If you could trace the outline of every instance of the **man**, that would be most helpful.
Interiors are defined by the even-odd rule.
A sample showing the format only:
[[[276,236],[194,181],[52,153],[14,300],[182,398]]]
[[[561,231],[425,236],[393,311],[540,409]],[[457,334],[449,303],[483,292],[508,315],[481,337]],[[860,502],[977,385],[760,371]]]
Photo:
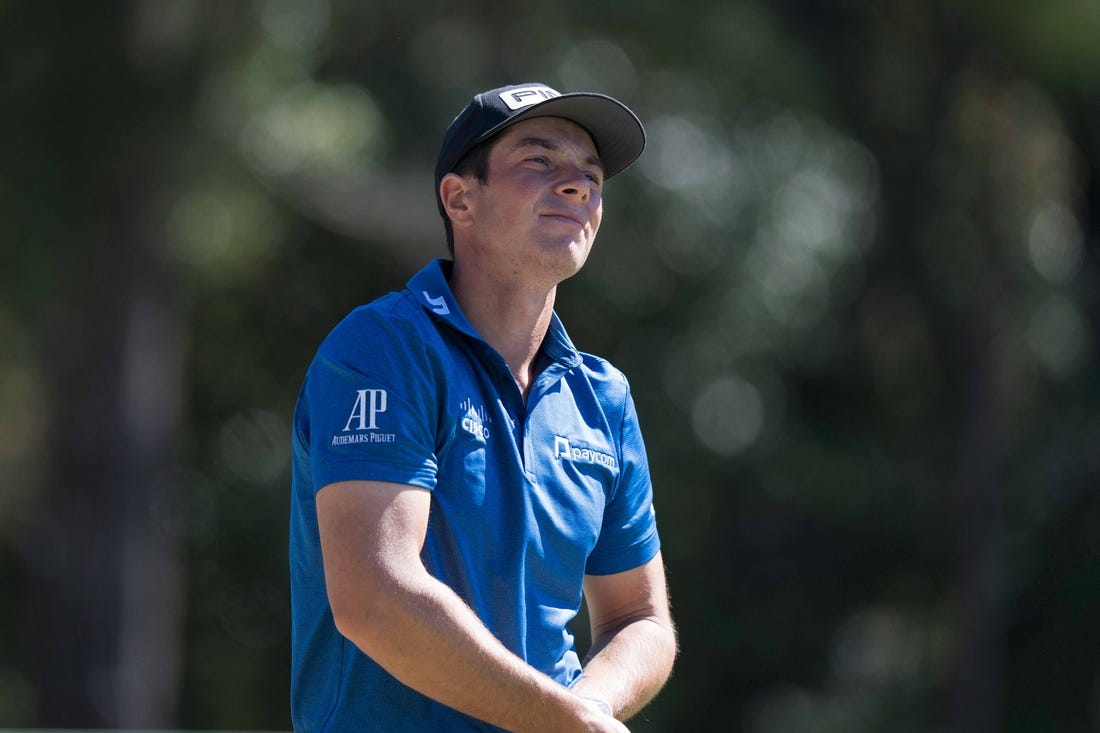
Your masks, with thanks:
[[[406,288],[353,311],[325,340],[307,374],[295,413],[290,552],[293,614],[292,707],[295,731],[517,731],[616,731],[657,693],[670,673],[676,651],[645,452],[626,378],[604,360],[576,351],[553,311],[556,286],[582,268],[602,220],[602,182],[634,162],[644,147],[644,130],[633,112],[609,96],[560,93],[538,83],[493,89],[476,96],[447,129],[436,163],[436,192],[454,261],[437,260],[413,277]],[[582,591],[588,606],[594,644],[582,667],[567,626],[581,605]]]

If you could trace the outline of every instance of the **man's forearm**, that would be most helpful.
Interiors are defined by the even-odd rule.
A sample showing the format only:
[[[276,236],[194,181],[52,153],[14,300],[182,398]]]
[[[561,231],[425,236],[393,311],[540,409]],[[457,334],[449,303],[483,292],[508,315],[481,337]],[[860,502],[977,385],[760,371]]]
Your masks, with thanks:
[[[593,716],[569,691],[510,652],[492,635],[472,610],[447,586],[426,575],[388,588],[385,601],[370,604],[366,612],[341,620],[340,631],[402,683],[444,704],[495,725],[516,732],[591,730],[586,720]]]
[[[583,677],[572,687],[575,695],[605,700],[619,720],[627,720],[639,711],[655,697],[667,680],[671,672],[677,651],[676,633],[670,622],[652,616],[632,620],[614,630],[604,633],[596,638],[585,662]]]

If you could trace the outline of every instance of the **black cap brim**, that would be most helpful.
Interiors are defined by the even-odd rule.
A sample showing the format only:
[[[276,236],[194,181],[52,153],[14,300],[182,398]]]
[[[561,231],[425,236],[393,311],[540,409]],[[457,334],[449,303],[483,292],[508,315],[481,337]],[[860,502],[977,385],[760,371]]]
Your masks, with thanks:
[[[555,97],[529,107],[504,121],[481,136],[476,143],[483,142],[511,126],[524,120],[540,117],[561,117],[572,121],[584,128],[592,138],[604,169],[604,177],[609,178],[625,169],[639,157],[644,149],[646,140],[644,128],[638,117],[628,107],[608,96],[591,93],[572,93]]]
[[[439,194],[439,186],[443,177],[454,169],[469,151],[517,123],[540,117],[558,117],[572,121],[586,130],[592,139],[604,170],[604,178],[611,178],[632,164],[644,150],[646,140],[644,128],[638,118],[628,107],[611,97],[596,93],[578,93],[560,94],[542,84],[514,85],[481,93],[455,118],[445,133],[435,167],[436,196],[440,214],[447,217]],[[497,119],[496,124],[486,129],[477,129],[488,117]],[[542,96],[542,101],[531,103],[527,101],[533,96]]]
[[[622,171],[634,162],[644,150],[646,139],[644,128],[638,117],[626,106],[609,96],[592,93],[572,93],[558,96],[530,106],[496,125],[468,144],[449,161],[446,170],[437,171],[437,178],[448,172],[469,150],[515,124],[525,120],[540,117],[561,117],[572,121],[583,127],[592,138],[604,169],[604,177],[609,178]]]

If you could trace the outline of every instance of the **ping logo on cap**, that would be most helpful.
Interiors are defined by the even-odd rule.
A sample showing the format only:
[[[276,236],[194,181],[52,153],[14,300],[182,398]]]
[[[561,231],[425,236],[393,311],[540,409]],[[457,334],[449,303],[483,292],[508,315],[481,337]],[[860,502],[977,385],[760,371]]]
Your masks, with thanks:
[[[517,110],[561,95],[560,93],[546,86],[531,86],[511,89],[500,93],[498,97],[512,110]]]

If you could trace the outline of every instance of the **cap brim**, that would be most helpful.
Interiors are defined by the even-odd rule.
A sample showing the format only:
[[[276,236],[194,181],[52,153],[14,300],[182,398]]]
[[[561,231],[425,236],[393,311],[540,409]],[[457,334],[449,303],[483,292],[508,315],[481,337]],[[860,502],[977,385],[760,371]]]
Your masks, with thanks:
[[[608,96],[591,93],[571,93],[552,98],[532,106],[506,120],[481,136],[477,142],[483,141],[520,121],[540,117],[561,117],[572,121],[585,128],[592,138],[604,169],[604,177],[609,178],[625,169],[637,159],[644,149],[646,140],[644,128],[638,117],[628,107]]]

